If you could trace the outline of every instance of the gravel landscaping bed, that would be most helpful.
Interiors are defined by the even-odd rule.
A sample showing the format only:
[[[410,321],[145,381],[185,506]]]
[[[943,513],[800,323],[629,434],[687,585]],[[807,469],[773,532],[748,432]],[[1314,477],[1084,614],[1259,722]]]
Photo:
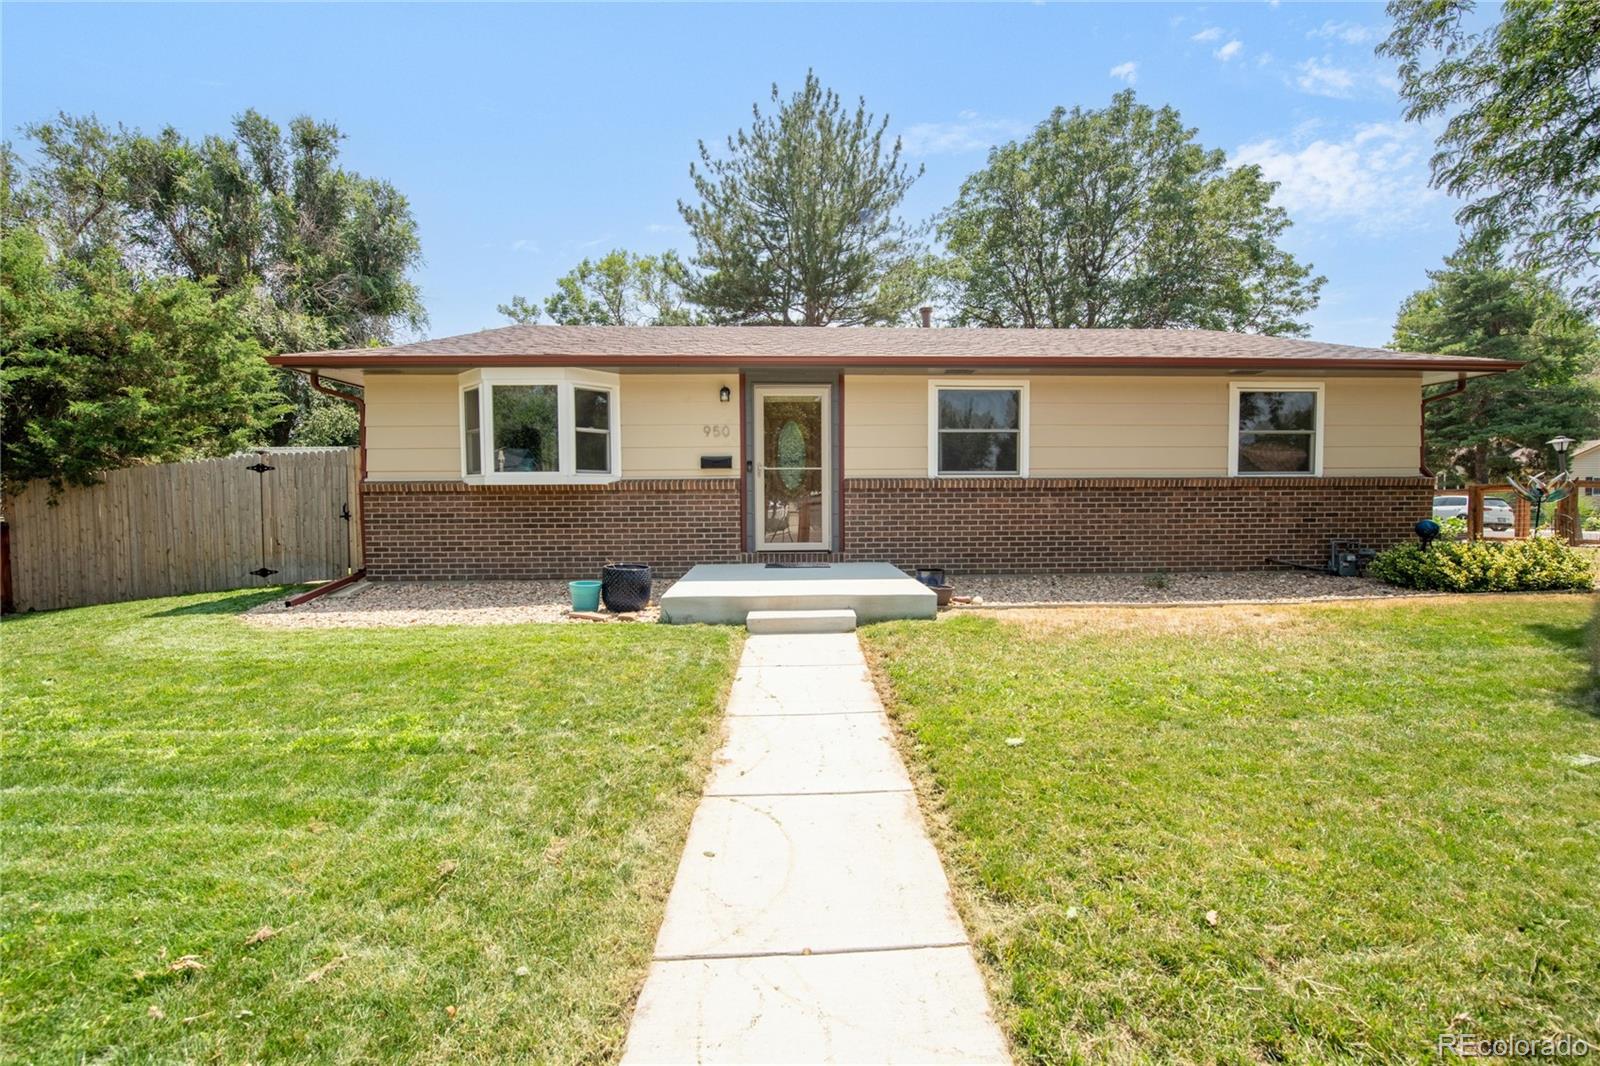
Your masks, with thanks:
[[[362,582],[290,609],[281,599],[257,606],[241,616],[248,624],[276,628],[400,627],[428,625],[488,625],[530,623],[567,623],[600,624],[596,619],[571,616],[567,582],[563,581],[431,582]],[[610,615],[601,608],[608,622],[654,622],[659,612],[654,603],[637,614]],[[653,597],[659,597],[673,582],[657,578],[652,587]]]
[[[1420,593],[1363,578],[1345,578],[1304,571],[1211,573],[1047,575],[959,575],[949,578],[959,597],[977,597],[981,602],[956,607],[1033,606],[1072,604],[1136,604],[1274,602],[1415,596]]]
[[[1307,572],[1062,575],[957,575],[951,578],[958,596],[975,598],[976,603],[955,605],[955,609],[1082,604],[1153,604],[1271,602],[1414,596],[1419,593],[1364,579],[1335,577]],[[402,627],[425,625],[485,625],[531,623],[599,623],[570,613],[567,585],[564,581],[503,581],[499,582],[362,582],[294,608],[286,608],[282,599],[259,605],[241,616],[252,625],[277,628]],[[654,604],[638,614],[607,616],[607,622],[655,622],[659,611]],[[652,592],[656,599],[672,585],[671,580],[656,579]]]

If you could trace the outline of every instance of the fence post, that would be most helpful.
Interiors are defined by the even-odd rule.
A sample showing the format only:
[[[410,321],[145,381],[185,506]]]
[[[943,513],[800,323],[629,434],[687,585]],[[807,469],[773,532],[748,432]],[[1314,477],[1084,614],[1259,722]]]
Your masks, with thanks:
[[[1554,531],[1558,537],[1573,545],[1580,545],[1583,539],[1579,506],[1579,490],[1575,487],[1557,503],[1554,519]]]
[[[1532,534],[1532,521],[1531,504],[1527,498],[1518,493],[1514,503],[1514,525],[1513,536],[1517,539],[1528,539]]]
[[[1468,500],[1467,520],[1468,528],[1468,539],[1474,541],[1481,538],[1483,525],[1483,505],[1484,497],[1483,486],[1469,484],[1466,488]]]

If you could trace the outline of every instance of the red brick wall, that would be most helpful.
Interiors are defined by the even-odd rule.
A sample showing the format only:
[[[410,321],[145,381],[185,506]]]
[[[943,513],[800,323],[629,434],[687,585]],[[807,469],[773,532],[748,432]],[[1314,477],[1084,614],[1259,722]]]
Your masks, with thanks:
[[[607,562],[644,562],[663,576],[677,576],[697,562],[735,560],[739,551],[740,495],[736,479],[692,479],[688,480],[632,480],[603,485],[476,486],[450,482],[367,482],[363,487],[367,572],[374,579],[541,579],[595,576]]]
[[[1422,478],[914,479],[846,479],[843,553],[807,553],[804,558],[892,562],[900,566],[939,565],[955,572],[1084,572],[1266,568],[1273,557],[1321,566],[1331,537],[1352,537],[1376,549],[1410,538],[1413,522],[1431,513],[1431,483]],[[363,487],[368,574],[376,579],[510,579],[567,578],[595,573],[608,561],[646,562],[664,576],[677,576],[696,563],[798,557],[780,553],[740,554],[741,497],[736,479],[628,480],[608,485],[481,487],[449,482],[370,482]]]
[[[847,479],[843,544],[847,558],[887,560],[903,567],[938,565],[956,572],[1076,572],[1257,569],[1270,566],[1269,557],[1315,565],[1325,564],[1331,537],[1350,537],[1380,549],[1409,538],[1415,521],[1431,515],[1432,483],[1422,478],[1327,478],[1003,479]]]

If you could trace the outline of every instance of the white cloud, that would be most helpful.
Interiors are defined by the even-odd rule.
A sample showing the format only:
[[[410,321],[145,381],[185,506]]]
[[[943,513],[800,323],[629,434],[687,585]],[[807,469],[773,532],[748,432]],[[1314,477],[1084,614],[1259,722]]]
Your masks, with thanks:
[[[1242,42],[1237,39],[1232,39],[1214,52],[1215,57],[1219,60],[1225,62],[1232,60],[1243,50]]]
[[[1138,66],[1136,62],[1130,60],[1112,67],[1108,72],[1109,76],[1131,85],[1136,82]]]
[[[514,240],[510,246],[511,250],[515,252],[523,252],[531,254],[539,254],[541,250],[537,241],[525,238]]]
[[[1392,73],[1374,68],[1358,69],[1337,65],[1327,56],[1320,59],[1311,58],[1298,63],[1294,84],[1303,92],[1313,95],[1338,99],[1346,99],[1358,96],[1377,96],[1396,93],[1399,86]]]
[[[1360,45],[1375,41],[1379,35],[1379,31],[1374,27],[1352,22],[1328,20],[1319,27],[1308,32],[1306,37],[1314,39],[1337,40],[1349,45]]]
[[[1356,75],[1347,68],[1337,66],[1313,58],[1304,61],[1298,65],[1299,73],[1295,80],[1299,88],[1308,94],[1337,98],[1344,98],[1352,95],[1356,82]]]
[[[687,227],[679,223],[650,223],[646,225],[646,231],[652,234],[669,234],[684,233],[688,232]]]
[[[1305,143],[1293,135],[1290,143],[1268,139],[1240,146],[1229,160],[1233,166],[1257,164],[1267,179],[1280,183],[1274,199],[1297,221],[1350,223],[1369,233],[1408,221],[1440,199],[1440,194],[1428,186],[1428,165],[1432,134],[1422,127],[1400,123],[1379,123],[1360,126],[1341,140],[1322,138]],[[1303,124],[1296,133],[1310,133]]]
[[[1001,142],[1021,136],[1027,129],[1026,124],[1014,119],[985,117],[972,110],[963,110],[953,122],[919,123],[907,127],[900,136],[906,154],[917,156],[961,153],[988,149]]]
[[[1196,42],[1205,43],[1220,40],[1223,35],[1223,31],[1220,27],[1208,27],[1192,35],[1190,40]]]

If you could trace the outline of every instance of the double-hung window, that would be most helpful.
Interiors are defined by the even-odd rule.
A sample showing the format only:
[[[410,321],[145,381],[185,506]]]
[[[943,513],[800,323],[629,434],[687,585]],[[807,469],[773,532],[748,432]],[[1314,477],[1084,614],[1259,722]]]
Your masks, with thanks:
[[[616,375],[576,370],[527,371],[496,368],[462,374],[462,476],[471,483],[500,484],[607,481],[620,475],[620,444],[617,426],[620,386]]]
[[[1323,386],[1319,383],[1251,384],[1230,386],[1230,474],[1238,476],[1320,476],[1322,465]]]
[[[930,382],[929,441],[930,476],[1027,476],[1028,388],[1026,382],[948,382]]]

